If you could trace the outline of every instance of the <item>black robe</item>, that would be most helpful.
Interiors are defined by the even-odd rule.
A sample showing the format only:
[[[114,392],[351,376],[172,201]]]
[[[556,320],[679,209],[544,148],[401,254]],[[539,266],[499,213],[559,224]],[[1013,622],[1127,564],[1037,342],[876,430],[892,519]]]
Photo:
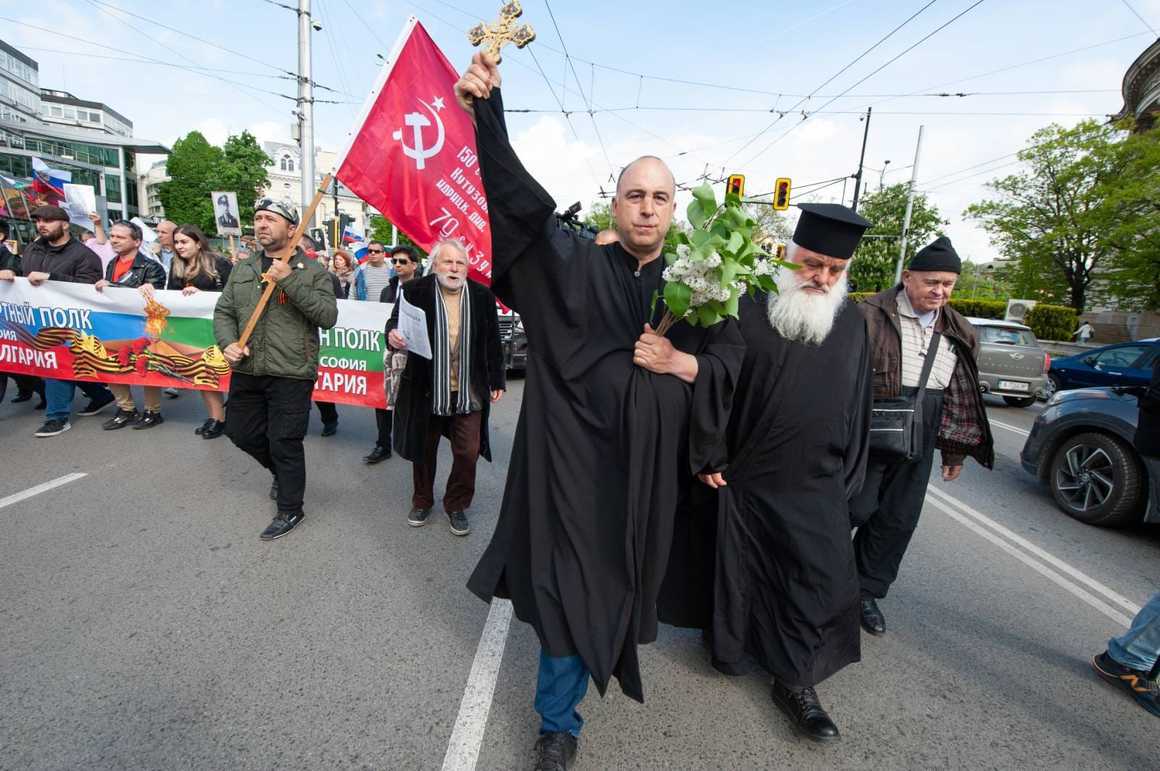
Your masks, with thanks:
[[[648,372],[632,364],[633,349],[646,321],[661,319],[663,302],[650,314],[653,292],[663,289],[660,258],[637,270],[637,261],[618,244],[600,247],[557,225],[554,200],[526,173],[508,142],[500,94],[495,90],[489,100],[476,100],[478,148],[493,237],[493,292],[521,315],[529,342],[526,381],[502,507],[493,538],[467,586],[481,598],[510,597],[517,617],[534,626],[549,656],[580,656],[603,695],[612,674],[629,697],[644,701],[635,645],[656,639],[656,600],[668,557],[676,508],[692,474],[715,461],[706,454],[719,445],[743,351],[738,328],[732,320],[708,330],[677,324],[668,335],[678,349],[697,355],[699,372],[694,384]]]
[[[741,301],[740,318],[746,353],[727,434],[727,486],[716,492],[698,482],[680,516],[660,605],[662,622],[707,630],[715,667],[729,674],[743,674],[755,661],[788,687],[813,686],[860,657],[859,585],[851,539],[847,502],[861,487],[866,468],[871,397],[870,347],[864,318],[850,302],[839,313],[831,332],[819,347],[786,340],[769,325],[765,295]]]

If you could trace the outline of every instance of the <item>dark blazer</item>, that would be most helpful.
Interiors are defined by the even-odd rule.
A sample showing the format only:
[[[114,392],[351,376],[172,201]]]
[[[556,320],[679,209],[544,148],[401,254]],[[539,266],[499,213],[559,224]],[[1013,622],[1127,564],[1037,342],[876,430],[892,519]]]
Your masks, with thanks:
[[[128,288],[137,288],[150,283],[157,289],[166,289],[166,274],[164,266],[159,262],[138,252],[135,256],[130,270],[118,281],[114,281],[113,277],[116,264],[120,257],[116,257],[107,264],[104,277],[111,285]]]
[[[9,250],[5,244],[0,243],[0,270],[12,270],[17,276],[21,275],[21,261],[20,257]]]
[[[468,279],[465,290],[471,292],[471,342],[473,353],[470,369],[471,387],[483,406],[480,436],[480,454],[490,462],[491,456],[488,423],[491,391],[507,389],[495,296],[487,287]],[[403,458],[413,461],[421,460],[433,403],[433,362],[409,352],[407,365],[401,377],[394,418],[394,448]],[[429,337],[434,338],[435,292],[439,291],[436,275],[413,279],[402,287],[407,302],[425,311]],[[385,328],[388,333],[398,327],[399,308],[397,304]]]

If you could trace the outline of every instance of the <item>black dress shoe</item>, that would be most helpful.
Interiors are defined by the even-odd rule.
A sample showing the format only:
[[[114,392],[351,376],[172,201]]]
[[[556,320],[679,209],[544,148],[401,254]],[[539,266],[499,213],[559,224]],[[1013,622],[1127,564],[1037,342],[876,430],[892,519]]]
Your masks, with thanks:
[[[337,432],[337,421],[332,423],[324,423],[321,433],[321,437],[327,437],[335,435]]]
[[[102,424],[102,430],[117,430],[135,424],[140,418],[140,414],[135,410],[128,410],[118,409],[114,416]]]
[[[801,688],[789,688],[774,681],[771,688],[771,696],[773,701],[790,719],[800,734],[814,741],[821,742],[831,741],[840,738],[838,729],[821,705],[815,690],[811,687]]]
[[[164,419],[160,412],[144,411],[137,422],[131,427],[135,430],[144,430],[152,428],[163,423]]]
[[[393,456],[390,448],[376,445],[369,455],[363,457],[364,463],[370,465],[376,464]]]
[[[200,436],[207,428],[211,426],[214,421],[214,418],[207,418],[199,428],[195,429],[195,434]]]
[[[20,403],[31,400],[33,393],[29,392],[27,393],[19,393],[10,401],[13,403]]]
[[[869,633],[876,636],[882,636],[886,632],[884,615],[878,606],[874,598],[863,598],[861,601],[861,610],[860,614],[862,627]]]
[[[202,439],[208,440],[217,438],[224,434],[225,430],[225,422],[210,419],[207,425],[203,429],[201,433]]]
[[[267,527],[260,535],[260,540],[273,540],[281,537],[287,534],[297,526],[304,518],[303,512],[279,512]]]
[[[276,478],[273,479],[270,489],[269,494],[270,499],[276,501],[278,496],[279,488],[278,482]]]
[[[535,771],[566,771],[572,764],[577,751],[578,739],[567,732],[555,732],[542,735],[537,741],[535,747]]]

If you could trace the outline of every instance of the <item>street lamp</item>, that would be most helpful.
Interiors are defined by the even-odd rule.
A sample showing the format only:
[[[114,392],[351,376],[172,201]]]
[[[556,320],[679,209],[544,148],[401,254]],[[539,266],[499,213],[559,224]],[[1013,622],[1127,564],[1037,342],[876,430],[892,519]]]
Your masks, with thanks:
[[[888,166],[891,161],[889,160],[885,160],[884,165],[881,171],[880,176],[880,193],[884,187],[884,177]]]

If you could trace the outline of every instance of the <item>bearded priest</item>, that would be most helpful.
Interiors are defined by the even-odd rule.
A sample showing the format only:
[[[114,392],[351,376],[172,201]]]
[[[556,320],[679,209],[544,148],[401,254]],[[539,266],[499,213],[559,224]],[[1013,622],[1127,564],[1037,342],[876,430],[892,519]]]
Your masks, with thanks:
[[[820,703],[813,687],[860,657],[859,582],[849,530],[848,501],[860,489],[866,470],[871,399],[870,348],[865,320],[847,297],[846,268],[869,223],[847,207],[834,204],[800,204],[802,213],[785,257],[798,269],[782,268],[777,278],[778,293],[742,299],[740,325],[747,349],[720,458],[728,464],[703,474],[690,497],[689,516],[680,517],[660,605],[660,619],[681,626],[702,628],[716,668],[727,674],[740,675],[757,665],[772,675],[772,699],[803,735],[818,742],[837,739],[840,733]]]

